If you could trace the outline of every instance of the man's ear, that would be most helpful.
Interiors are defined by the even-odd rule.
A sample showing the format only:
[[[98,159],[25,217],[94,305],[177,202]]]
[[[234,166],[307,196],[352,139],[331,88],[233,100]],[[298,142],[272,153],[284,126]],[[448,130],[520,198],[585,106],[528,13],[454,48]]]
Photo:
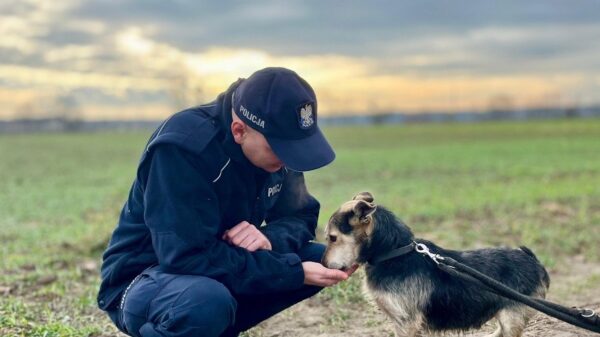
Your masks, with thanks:
[[[242,121],[234,119],[231,124],[231,131],[234,138],[234,141],[238,144],[242,144],[247,132],[247,127]]]
[[[362,224],[366,224],[370,222],[371,220],[371,215],[375,212],[376,208],[376,205],[370,202],[368,202],[364,200],[360,200],[354,205],[353,210],[354,214],[359,218],[359,222]]]
[[[352,200],[363,200],[369,203],[373,203],[374,199],[373,195],[371,193],[367,192],[360,192],[354,196]]]

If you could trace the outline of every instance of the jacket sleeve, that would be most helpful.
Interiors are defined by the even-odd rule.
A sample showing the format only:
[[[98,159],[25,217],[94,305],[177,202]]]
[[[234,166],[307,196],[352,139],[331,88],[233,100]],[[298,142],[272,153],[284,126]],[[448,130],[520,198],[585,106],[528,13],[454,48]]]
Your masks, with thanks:
[[[308,193],[305,183],[303,173],[294,171],[289,171],[286,176],[282,187],[281,194],[272,209],[267,212],[266,221],[266,226],[261,229],[270,241],[274,250],[281,253],[287,253],[296,252],[309,241],[315,239],[315,235],[320,207],[319,202],[312,196]]]
[[[212,180],[206,177],[206,170],[201,159],[172,145],[161,145],[154,148],[150,159],[144,191],[144,220],[150,230],[153,246],[161,268],[170,273],[200,275],[215,279],[227,286],[235,294],[256,294],[297,289],[303,285],[304,275],[300,259],[296,254],[284,254],[263,250],[252,252],[230,245],[221,239],[219,229],[220,219],[218,199],[213,189]]]

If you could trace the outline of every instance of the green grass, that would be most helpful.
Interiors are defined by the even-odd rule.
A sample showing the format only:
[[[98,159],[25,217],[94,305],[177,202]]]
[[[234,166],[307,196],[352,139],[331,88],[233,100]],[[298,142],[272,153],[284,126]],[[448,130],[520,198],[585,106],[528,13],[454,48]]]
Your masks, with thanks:
[[[469,248],[487,245],[528,245],[550,267],[574,255],[582,255],[589,261],[600,262],[600,120],[561,120],[553,121],[328,128],[325,132],[337,151],[337,160],[329,167],[307,174],[309,189],[322,203],[321,224],[325,224],[329,216],[339,205],[361,191],[372,191],[377,202],[389,207],[408,223],[419,236],[435,240],[450,248]],[[115,336],[115,330],[94,305],[98,283],[97,269],[100,256],[133,180],[139,156],[148,133],[137,133],[0,135],[0,319],[0,336]],[[322,298],[340,303],[362,303],[357,279],[321,293]],[[332,321],[345,319],[342,309],[338,317],[332,317]]]
[[[321,219],[324,223],[337,206],[362,190],[373,192],[376,202],[387,206],[408,223],[418,235],[441,239],[450,246],[462,247],[489,244],[531,245],[547,263],[556,255],[570,255],[582,252],[596,261],[600,256],[597,241],[600,237],[599,226],[591,226],[600,222],[600,124],[597,120],[578,121],[515,122],[447,125],[386,126],[369,128],[336,128],[329,130],[328,135],[337,150],[338,157],[334,164],[319,171],[308,174],[309,187],[324,202]]]

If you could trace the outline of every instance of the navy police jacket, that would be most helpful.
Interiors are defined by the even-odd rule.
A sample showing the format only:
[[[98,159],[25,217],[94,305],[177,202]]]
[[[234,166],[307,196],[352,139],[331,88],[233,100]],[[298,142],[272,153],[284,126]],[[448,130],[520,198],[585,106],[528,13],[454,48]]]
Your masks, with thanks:
[[[156,265],[166,273],[200,275],[212,278],[222,283],[234,294],[257,294],[298,289],[303,286],[304,276],[300,258],[294,253],[314,237],[320,205],[307,191],[302,173],[283,168],[272,174],[252,165],[243,154],[239,145],[234,142],[229,126],[231,122],[231,94],[241,79],[219,96],[215,102],[176,113],[164,122],[152,135],[142,155],[135,179],[103,259],[101,274],[102,280],[98,297],[98,306],[104,310],[114,309],[123,291],[135,277],[148,267]],[[224,232],[244,220],[259,227],[272,244],[272,251],[260,250],[252,252],[231,245],[221,239]]]

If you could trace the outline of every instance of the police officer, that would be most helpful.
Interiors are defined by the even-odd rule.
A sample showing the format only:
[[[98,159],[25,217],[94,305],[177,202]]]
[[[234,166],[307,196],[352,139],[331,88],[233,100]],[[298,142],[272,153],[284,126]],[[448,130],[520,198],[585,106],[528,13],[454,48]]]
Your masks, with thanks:
[[[315,294],[321,289],[346,279],[353,271],[345,272],[325,268],[319,262],[324,250],[324,245],[313,242],[320,205],[307,191],[302,172],[325,166],[334,160],[335,154],[317,125],[317,102],[313,88],[293,71],[283,68],[266,68],[234,83],[212,103],[185,110],[171,116],[153,133],[143,152],[130,193],[103,259],[98,305],[105,311],[120,330],[132,336],[234,336],[292,305]]]

